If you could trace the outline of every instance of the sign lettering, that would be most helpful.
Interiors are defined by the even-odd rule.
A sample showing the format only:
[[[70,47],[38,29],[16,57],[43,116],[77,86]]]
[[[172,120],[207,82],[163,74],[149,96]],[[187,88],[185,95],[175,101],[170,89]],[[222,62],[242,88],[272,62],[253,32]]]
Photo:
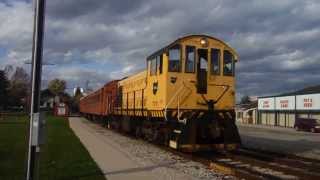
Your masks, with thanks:
[[[312,98],[304,98],[303,103],[304,103],[304,107],[308,108],[312,108],[313,106],[313,102]]]
[[[269,101],[263,101],[263,108],[269,108],[270,106]]]
[[[288,108],[289,101],[287,100],[280,100],[280,107],[283,108]]]

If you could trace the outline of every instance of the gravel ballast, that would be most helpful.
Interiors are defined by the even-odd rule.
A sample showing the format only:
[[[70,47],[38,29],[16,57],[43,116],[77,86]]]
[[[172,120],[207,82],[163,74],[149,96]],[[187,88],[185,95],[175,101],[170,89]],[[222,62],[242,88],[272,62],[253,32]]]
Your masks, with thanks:
[[[119,133],[96,124],[82,118],[75,118],[70,120],[70,122],[76,120],[81,121],[82,127],[91,133],[95,134],[97,138],[104,139],[104,143],[105,142],[114,148],[119,151],[125,156],[137,164],[137,169],[140,167],[149,167],[148,172],[152,171],[151,172],[156,175],[155,179],[184,179],[188,177],[187,179],[199,179],[203,180],[216,179],[235,179],[234,177],[225,175],[215,171],[209,170],[207,166],[199,162],[196,162],[191,160],[175,154],[143,140],[125,136]]]

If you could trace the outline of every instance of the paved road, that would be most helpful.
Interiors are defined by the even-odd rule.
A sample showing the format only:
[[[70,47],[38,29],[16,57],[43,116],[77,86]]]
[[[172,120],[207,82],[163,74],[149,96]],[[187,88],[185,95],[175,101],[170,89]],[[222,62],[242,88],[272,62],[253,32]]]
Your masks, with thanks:
[[[100,131],[106,131],[106,129],[102,128],[83,119],[75,117],[71,117],[73,118],[69,118],[71,127],[75,133],[80,139],[91,155],[105,174],[108,180],[124,180],[128,179],[133,180],[157,180],[164,179],[187,180],[196,179],[175,171],[174,169],[170,168],[170,164],[163,162],[159,162],[156,164],[146,166],[140,163],[135,161],[130,154],[123,149],[121,149],[119,145],[111,140]]]
[[[271,127],[256,125],[238,124],[238,126],[243,146],[247,147],[276,152],[292,154],[304,157],[317,159],[320,160],[320,133],[312,133],[308,132],[296,131],[293,129],[289,128]]]

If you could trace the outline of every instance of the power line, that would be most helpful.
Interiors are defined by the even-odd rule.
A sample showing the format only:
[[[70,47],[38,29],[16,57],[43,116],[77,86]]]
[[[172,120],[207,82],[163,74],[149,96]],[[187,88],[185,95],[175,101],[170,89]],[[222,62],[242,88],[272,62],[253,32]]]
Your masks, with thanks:
[[[47,63],[42,63],[43,67],[44,65],[47,66],[52,66],[56,65],[56,64],[45,62]],[[32,61],[30,60],[26,60],[25,59],[24,64],[32,65]]]

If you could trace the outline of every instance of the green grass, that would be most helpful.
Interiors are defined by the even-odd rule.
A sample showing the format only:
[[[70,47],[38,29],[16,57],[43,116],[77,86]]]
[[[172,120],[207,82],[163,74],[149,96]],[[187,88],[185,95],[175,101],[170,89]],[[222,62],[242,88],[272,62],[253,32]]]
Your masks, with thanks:
[[[22,116],[18,117],[12,117],[0,118],[0,179],[6,179],[10,177],[15,177],[15,179],[19,179],[19,177],[23,177],[25,169],[27,152],[27,137],[26,135],[28,131],[27,127],[26,116]]]
[[[68,180],[74,179],[79,180],[103,180],[105,179],[97,165],[92,159],[88,152],[70,128],[68,120],[62,118],[49,116],[47,119],[47,139],[46,144],[41,147],[40,172],[40,179],[57,180],[63,179]],[[26,135],[28,131],[26,121],[26,117],[21,118],[11,118],[4,121],[0,122],[0,178],[5,177],[16,176],[16,179],[23,179],[23,175],[25,168],[27,140]]]

